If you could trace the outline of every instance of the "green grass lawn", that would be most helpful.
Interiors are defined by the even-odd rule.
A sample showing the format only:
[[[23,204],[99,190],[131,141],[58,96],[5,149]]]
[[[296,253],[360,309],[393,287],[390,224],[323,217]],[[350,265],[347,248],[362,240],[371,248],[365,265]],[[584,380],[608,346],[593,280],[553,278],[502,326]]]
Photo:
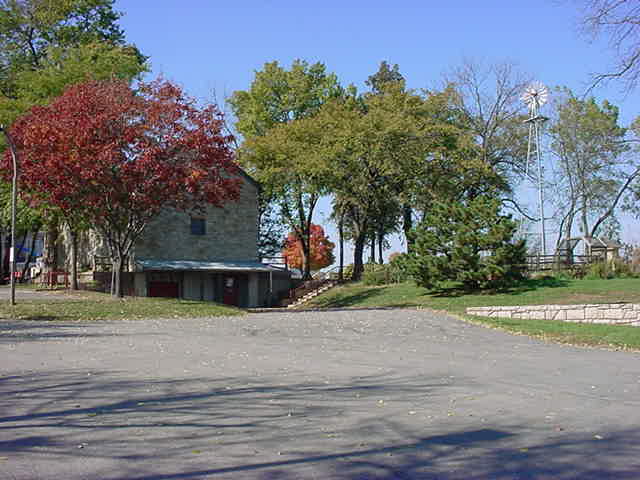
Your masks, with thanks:
[[[455,287],[430,291],[410,283],[382,286],[367,286],[361,283],[349,284],[335,288],[313,300],[306,306],[332,308],[392,306],[401,307],[422,307],[446,311],[477,323],[565,343],[635,349],[640,350],[640,327],[576,324],[558,321],[503,319],[469,316],[464,314],[467,307],[521,305],[554,304],[615,303],[619,302],[640,303],[640,279],[576,280],[548,278],[528,280],[516,288],[501,293],[469,293]]]
[[[546,320],[530,320],[478,317],[464,315],[469,321],[513,332],[519,334],[523,334],[551,341],[575,345],[607,347],[617,349],[624,349],[640,351],[640,327],[620,325],[619,326],[596,324],[583,324]]]
[[[206,302],[161,298],[127,297],[123,299],[118,299],[106,294],[82,291],[72,294],[72,299],[32,300],[24,300],[18,299],[15,306],[11,306],[7,300],[0,303],[0,318],[35,320],[68,321],[112,320],[155,318],[181,318],[238,315],[244,313],[242,310],[210,302]]]

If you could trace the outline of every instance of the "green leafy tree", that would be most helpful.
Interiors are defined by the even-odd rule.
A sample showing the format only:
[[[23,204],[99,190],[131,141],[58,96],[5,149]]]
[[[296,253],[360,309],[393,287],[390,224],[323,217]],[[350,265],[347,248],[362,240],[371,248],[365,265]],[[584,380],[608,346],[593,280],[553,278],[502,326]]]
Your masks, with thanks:
[[[374,217],[377,225],[372,227],[372,236],[377,238],[379,249],[384,241],[385,236],[395,231],[401,224],[408,250],[411,250],[411,237],[407,234],[412,230],[414,217],[417,209],[412,187],[413,180],[410,176],[405,178],[406,184],[399,189],[399,194],[393,198],[389,198],[387,208],[381,209],[380,213]],[[390,65],[387,61],[382,61],[377,72],[369,76],[365,83],[371,90],[364,96],[370,99],[374,96],[392,95],[399,92],[415,95],[415,92],[407,92],[405,78],[401,73],[397,64]],[[433,108],[436,104],[432,100],[432,95],[428,92],[424,92],[426,103],[430,104],[417,115],[442,121],[441,104],[437,110]],[[395,204],[396,208],[389,208],[391,204]],[[383,254],[379,252],[380,262]],[[428,109],[429,113],[424,115]],[[372,242],[372,251],[374,247]]]
[[[0,94],[3,100],[0,104],[0,120],[7,125],[36,103],[46,103],[52,98],[61,94],[68,85],[89,79],[107,79],[113,76],[130,79],[146,70],[146,59],[135,46],[125,44],[124,33],[117,22],[121,14],[113,9],[114,0],[62,0],[54,1],[32,0],[0,0]]]
[[[584,236],[595,236],[601,234],[605,226],[615,214],[616,210],[628,200],[628,207],[635,203],[630,195],[636,185],[640,170],[632,156],[628,154],[631,148],[628,142],[628,130],[619,124],[619,109],[606,100],[599,104],[592,98],[583,99],[576,97],[569,89],[562,89],[560,99],[555,106],[554,118],[549,129],[552,151],[557,159],[557,172],[553,183],[554,201],[558,209],[561,227],[558,241],[570,238],[576,225]]]
[[[404,89],[406,84],[405,78],[404,77],[399,70],[398,64],[391,65],[386,61],[382,61],[377,72],[369,76],[365,82],[365,84],[371,88],[372,93],[376,94],[383,93],[389,86],[395,86]]]
[[[496,196],[481,195],[464,202],[434,204],[432,209],[414,231],[414,249],[404,260],[411,274],[419,285],[428,288],[438,287],[449,281],[461,282],[465,289],[471,290],[481,288],[503,288],[522,278],[522,267],[525,262],[526,250],[524,241],[512,241],[518,226],[507,216],[500,214],[501,202]]]
[[[326,134],[325,144],[333,146],[325,151],[333,158],[331,191],[335,194],[339,210],[334,216],[343,220],[346,234],[354,243],[354,278],[359,279],[363,270],[363,253],[367,238],[380,217],[397,218],[400,214],[400,205],[409,198],[407,193],[413,184],[413,179],[431,151],[447,141],[440,121],[431,115],[430,105],[422,96],[411,91],[405,91],[401,84],[387,84],[384,93],[350,97],[344,100],[332,102],[326,105],[317,117],[325,124],[323,130]]]
[[[248,91],[235,91],[228,101],[237,119],[236,130],[246,139],[266,135],[269,130],[275,126],[314,115],[327,100],[340,94],[342,90],[335,74],[328,73],[324,64],[319,62],[312,64],[300,59],[294,61],[290,69],[285,69],[276,61],[265,64],[262,70],[258,71]]]
[[[324,147],[320,144],[324,134],[311,119],[328,99],[342,95],[343,91],[334,74],[327,73],[323,63],[310,64],[301,60],[295,60],[288,71],[276,62],[266,63],[261,71],[257,71],[249,90],[234,92],[229,103],[237,119],[235,128],[245,138],[239,153],[240,162],[263,186],[267,201],[276,205],[284,222],[300,239],[304,257],[309,258],[311,224],[315,208],[319,199],[327,190],[327,160],[321,153]],[[264,239],[269,226],[263,222],[260,226],[260,237]],[[304,276],[310,277],[309,261],[305,261]]]
[[[145,66],[139,63],[139,58],[135,50],[129,47],[112,46],[104,43],[89,43],[64,49],[60,47],[52,48],[49,55],[41,61],[39,70],[26,70],[16,75],[18,82],[15,88],[16,106],[22,108],[36,104],[46,103],[51,99],[62,94],[67,86],[85,81],[89,78],[96,79],[108,79],[115,78],[129,80],[135,78],[142,72],[146,70]]]
[[[429,212],[433,203],[446,200],[457,201],[462,198],[503,190],[504,180],[495,165],[488,161],[478,140],[478,134],[471,128],[466,118],[460,111],[460,93],[450,85],[441,91],[424,91],[419,95],[414,92],[405,90],[402,81],[390,81],[380,92],[366,96],[368,105],[388,105],[384,108],[394,116],[404,117],[406,138],[393,148],[391,160],[398,170],[393,179],[396,183],[396,195],[382,197],[382,203],[396,202],[402,217],[402,225],[407,241],[408,251],[412,249],[412,237],[409,233],[415,219],[420,220]],[[403,96],[413,99],[408,103],[401,100]],[[392,229],[394,223],[390,221],[386,224]]]
[[[371,244],[371,258],[375,263],[375,246],[377,241],[379,263],[383,263],[383,249],[386,243],[385,238],[390,234],[396,231],[402,217],[405,232],[411,230],[412,212],[411,206],[403,196],[396,196],[388,198],[384,205],[379,205],[378,211],[371,222],[369,235]],[[386,92],[395,90],[406,91],[406,82],[404,77],[400,72],[398,64],[391,65],[386,61],[381,61],[377,72],[369,76],[364,83],[370,87],[372,95],[382,95]]]
[[[323,142],[325,135],[322,124],[312,117],[297,120],[276,126],[270,129],[267,135],[253,137],[245,141],[240,151],[240,157],[244,165],[249,165],[257,179],[268,188],[279,210],[281,216],[300,241],[301,247],[303,276],[310,279],[311,265],[309,260],[311,253],[311,230],[314,211],[321,196],[328,193],[331,166]],[[264,239],[264,233],[260,236]]]

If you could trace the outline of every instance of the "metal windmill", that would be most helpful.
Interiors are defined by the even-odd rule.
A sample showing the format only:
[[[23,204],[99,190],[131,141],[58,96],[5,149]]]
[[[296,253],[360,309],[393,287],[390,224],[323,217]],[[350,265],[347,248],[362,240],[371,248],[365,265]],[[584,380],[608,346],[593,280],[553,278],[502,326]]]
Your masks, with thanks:
[[[529,176],[529,166],[535,158],[537,165],[537,184],[538,190],[540,235],[542,255],[546,255],[546,240],[544,210],[543,175],[540,140],[540,125],[549,119],[539,114],[539,110],[547,101],[549,92],[548,88],[540,82],[534,82],[526,87],[521,99],[528,107],[529,111],[529,118],[524,122],[529,124],[529,131],[526,170],[526,175]]]

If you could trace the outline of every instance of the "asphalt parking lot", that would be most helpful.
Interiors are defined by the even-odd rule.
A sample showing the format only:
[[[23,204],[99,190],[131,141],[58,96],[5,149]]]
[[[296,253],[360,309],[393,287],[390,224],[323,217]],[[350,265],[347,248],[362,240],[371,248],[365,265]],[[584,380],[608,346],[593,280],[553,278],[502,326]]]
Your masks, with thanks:
[[[0,320],[0,479],[177,480],[181,479],[565,479],[640,478],[640,354],[559,346],[472,325],[438,313],[415,310],[360,310],[261,314],[229,318],[72,323]]]

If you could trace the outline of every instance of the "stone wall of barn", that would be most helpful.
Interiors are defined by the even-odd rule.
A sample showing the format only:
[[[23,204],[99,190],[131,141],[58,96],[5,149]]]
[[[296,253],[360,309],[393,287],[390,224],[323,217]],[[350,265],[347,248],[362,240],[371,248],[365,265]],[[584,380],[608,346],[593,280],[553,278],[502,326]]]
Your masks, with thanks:
[[[206,205],[201,213],[191,213],[170,209],[162,212],[145,230],[140,240],[136,243],[134,256],[136,260],[146,259],[161,260],[246,261],[257,261],[258,257],[257,247],[258,225],[258,186],[252,182],[244,180],[239,201],[229,201],[222,209]],[[201,235],[192,234],[191,217],[205,219],[205,233]]]

